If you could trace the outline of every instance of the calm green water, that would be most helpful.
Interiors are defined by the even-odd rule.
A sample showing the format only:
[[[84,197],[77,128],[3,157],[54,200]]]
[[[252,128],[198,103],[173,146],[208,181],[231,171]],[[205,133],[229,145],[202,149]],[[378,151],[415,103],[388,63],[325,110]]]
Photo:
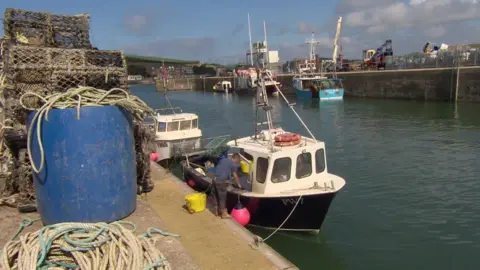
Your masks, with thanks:
[[[347,184],[334,201],[324,224],[323,232],[317,236],[305,234],[280,232],[267,241],[270,245],[302,269],[480,269],[480,261],[477,257],[480,253],[480,154],[480,104],[466,104],[430,103],[401,101],[347,99],[339,102],[297,102],[296,109],[318,138],[326,142],[329,171],[346,178]],[[229,134],[241,136],[251,135],[253,128],[254,97],[197,92],[169,93],[173,105],[199,114],[201,127],[206,136]],[[278,97],[270,97],[270,103],[275,106],[273,116],[285,129],[304,132],[292,113]],[[138,86],[131,90],[153,107],[164,106],[163,94],[157,93],[152,86]],[[255,230],[256,235],[266,236],[269,231]]]

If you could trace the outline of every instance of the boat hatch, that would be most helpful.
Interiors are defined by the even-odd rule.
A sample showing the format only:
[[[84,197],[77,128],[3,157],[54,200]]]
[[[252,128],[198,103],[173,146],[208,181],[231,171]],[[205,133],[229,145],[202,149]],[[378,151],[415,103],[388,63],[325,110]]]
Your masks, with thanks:
[[[198,118],[193,119],[181,120],[176,121],[166,122],[158,122],[158,125],[157,132],[166,132],[181,131],[193,129],[197,129],[198,127]]]
[[[250,152],[250,154],[240,149],[240,154],[242,158],[249,166],[250,179],[252,180],[252,191],[260,193],[278,193],[295,189],[307,189],[314,186],[323,185],[324,183],[319,183],[319,175],[327,173],[327,167],[325,155],[324,143],[320,143],[306,147],[302,147],[298,149],[294,149],[287,151],[282,151],[270,154]]]

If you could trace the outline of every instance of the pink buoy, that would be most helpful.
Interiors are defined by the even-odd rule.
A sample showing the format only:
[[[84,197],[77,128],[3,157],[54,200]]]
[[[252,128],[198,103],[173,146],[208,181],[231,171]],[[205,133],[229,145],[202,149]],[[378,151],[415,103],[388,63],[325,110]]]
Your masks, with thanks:
[[[236,206],[232,209],[231,214],[232,218],[240,224],[240,225],[245,226],[249,223],[250,219],[250,214],[247,208],[243,206],[239,201]]]
[[[191,179],[187,181],[187,185],[191,187],[191,188],[195,187],[195,181]]]
[[[152,161],[157,161],[159,157],[159,154],[155,152],[152,152],[150,155],[151,162]]]

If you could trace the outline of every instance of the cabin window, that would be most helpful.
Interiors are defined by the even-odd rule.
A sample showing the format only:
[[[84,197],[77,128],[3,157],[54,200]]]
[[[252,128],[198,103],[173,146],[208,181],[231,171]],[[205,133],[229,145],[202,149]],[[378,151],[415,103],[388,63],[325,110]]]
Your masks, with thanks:
[[[183,120],[185,121],[181,121],[180,124],[180,130],[187,130],[191,128],[191,120]]]
[[[265,158],[259,157],[257,160],[256,177],[256,181],[260,183],[265,183],[266,178],[267,174],[268,166],[268,160]]]
[[[248,160],[251,161],[253,161],[254,157],[253,159],[253,156],[246,152],[242,149],[240,150],[240,154]]]
[[[192,122],[192,129],[194,129],[198,127],[198,119],[193,119]]]
[[[167,127],[167,131],[171,132],[172,131],[178,131],[179,126],[179,122],[171,122],[169,123],[168,123]]]
[[[166,130],[166,126],[167,126],[165,122],[158,122],[158,132],[165,132]]]
[[[289,157],[285,157],[283,158],[279,158],[275,160],[273,168],[272,173],[271,181],[274,183],[286,182],[290,179],[291,171],[292,161]]]
[[[296,168],[296,178],[299,179],[307,177],[311,175],[312,173],[312,158],[311,153],[301,153],[303,154],[298,155],[297,159]]]
[[[321,149],[317,150],[315,155],[316,163],[316,174],[324,172],[326,167],[325,164],[325,153],[324,149]]]

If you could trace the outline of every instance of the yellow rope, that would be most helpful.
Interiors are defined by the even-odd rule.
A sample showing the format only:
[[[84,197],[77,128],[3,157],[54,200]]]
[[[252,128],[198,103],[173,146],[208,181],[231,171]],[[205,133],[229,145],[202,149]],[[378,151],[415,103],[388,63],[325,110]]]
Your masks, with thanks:
[[[96,89],[92,87],[79,87],[70,89],[63,93],[58,93],[43,97],[33,92],[28,92],[22,95],[20,99],[20,103],[26,110],[37,111],[32,120],[28,129],[27,144],[29,157],[32,165],[32,169],[37,173],[41,171],[44,165],[44,151],[41,139],[41,127],[44,117],[48,122],[48,115],[50,110],[56,108],[56,109],[77,108],[77,119],[80,119],[80,107],[105,106],[116,106],[121,107],[127,110],[137,119],[143,121],[146,115],[153,115],[153,110],[141,100],[135,96],[131,95],[125,90],[118,88],[114,88],[108,91],[104,90]],[[33,160],[31,152],[31,137],[34,126],[37,128],[37,140],[40,150],[40,164],[38,168]],[[33,106],[27,103],[25,99],[34,100],[40,103],[40,106]]]
[[[27,270],[42,269],[133,269],[171,269],[170,265],[162,253],[154,246],[158,237],[154,234],[166,236],[178,237],[178,235],[171,234],[150,227],[145,234],[138,236],[134,235],[135,229],[135,224],[128,222],[115,222],[110,224],[102,223],[61,223],[47,226],[37,231],[23,235],[17,240],[12,240],[5,245],[1,255],[0,265],[7,269],[23,269]],[[128,223],[132,229],[125,227]]]

